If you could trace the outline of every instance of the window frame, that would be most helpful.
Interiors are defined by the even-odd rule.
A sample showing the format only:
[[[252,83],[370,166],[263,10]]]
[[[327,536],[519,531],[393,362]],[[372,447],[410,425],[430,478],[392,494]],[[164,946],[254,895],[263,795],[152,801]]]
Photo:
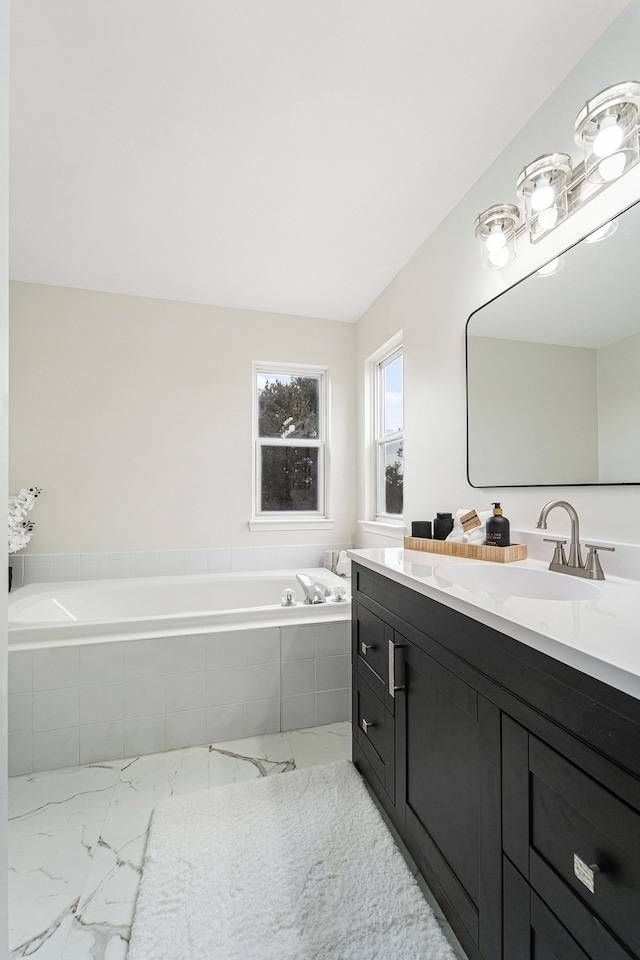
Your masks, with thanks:
[[[329,514],[329,487],[328,482],[329,470],[329,369],[323,366],[254,361],[252,365],[252,428],[253,468],[252,515],[249,525],[251,530],[268,529],[305,529],[334,526]],[[313,377],[319,380],[318,415],[318,438],[297,438],[259,437],[259,401],[258,378],[261,373],[273,377]],[[262,464],[261,447],[285,447],[318,449],[317,481],[318,485],[318,510],[264,511],[260,502],[262,483]]]
[[[381,450],[384,444],[396,440],[404,441],[404,354],[403,331],[401,330],[371,355],[366,360],[365,399],[368,409],[368,425],[369,467],[365,493],[368,506],[367,514],[370,520],[360,521],[366,531],[401,538],[404,534],[404,509],[402,514],[392,514],[382,510],[384,499],[384,471]],[[400,356],[403,356],[403,428],[388,435],[383,435],[385,406],[384,373],[385,368]]]

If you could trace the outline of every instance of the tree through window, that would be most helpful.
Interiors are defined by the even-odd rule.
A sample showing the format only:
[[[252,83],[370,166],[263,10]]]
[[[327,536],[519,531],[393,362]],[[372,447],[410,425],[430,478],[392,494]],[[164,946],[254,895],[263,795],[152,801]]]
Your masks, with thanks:
[[[324,515],[324,453],[326,429],[324,424],[325,372],[270,369],[257,365],[256,372],[257,435],[256,440],[256,514],[289,514]]]

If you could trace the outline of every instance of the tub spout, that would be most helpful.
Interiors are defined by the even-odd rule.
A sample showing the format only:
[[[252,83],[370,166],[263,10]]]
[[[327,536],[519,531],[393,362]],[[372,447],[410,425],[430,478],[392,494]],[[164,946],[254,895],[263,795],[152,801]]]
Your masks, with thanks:
[[[326,595],[324,590],[320,583],[311,577],[305,574],[296,574],[296,578],[302,586],[305,592],[304,604],[309,604],[326,603]]]

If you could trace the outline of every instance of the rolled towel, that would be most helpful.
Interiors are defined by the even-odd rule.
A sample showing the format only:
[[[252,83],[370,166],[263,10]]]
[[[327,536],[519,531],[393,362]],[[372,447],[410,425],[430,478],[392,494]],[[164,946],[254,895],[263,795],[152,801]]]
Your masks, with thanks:
[[[341,576],[350,577],[351,573],[351,562],[347,555],[345,549],[340,552],[335,572]]]
[[[477,516],[480,521],[480,525],[476,526],[469,530],[465,531],[462,522],[462,518],[472,512],[470,508],[461,508],[454,514],[454,526],[451,532],[446,539],[449,541],[481,545],[486,542],[486,523],[488,519],[492,514],[491,510],[477,513]]]

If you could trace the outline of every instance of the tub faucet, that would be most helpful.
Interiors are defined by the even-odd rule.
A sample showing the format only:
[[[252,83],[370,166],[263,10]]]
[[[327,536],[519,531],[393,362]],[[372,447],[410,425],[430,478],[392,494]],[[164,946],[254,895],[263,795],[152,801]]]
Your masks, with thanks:
[[[558,500],[553,500],[544,505],[538,519],[537,528],[547,529],[547,516],[554,507],[563,507],[569,515],[571,522],[571,534],[569,556],[568,561],[565,555],[564,548],[565,540],[550,539],[545,538],[545,542],[552,542],[556,544],[554,555],[549,566],[550,570],[590,579],[603,580],[604,576],[597,554],[598,549],[613,552],[615,548],[594,544],[587,544],[589,551],[586,564],[583,562],[579,537],[579,519],[575,509],[568,501]]]
[[[326,597],[322,587],[317,581],[305,574],[296,574],[296,578],[300,583],[304,589],[305,595],[304,603],[309,604],[326,603]]]

